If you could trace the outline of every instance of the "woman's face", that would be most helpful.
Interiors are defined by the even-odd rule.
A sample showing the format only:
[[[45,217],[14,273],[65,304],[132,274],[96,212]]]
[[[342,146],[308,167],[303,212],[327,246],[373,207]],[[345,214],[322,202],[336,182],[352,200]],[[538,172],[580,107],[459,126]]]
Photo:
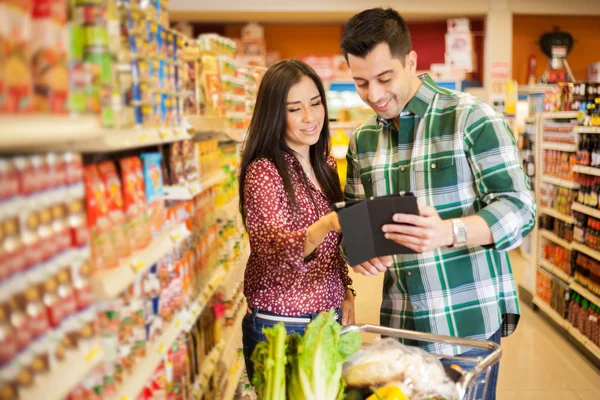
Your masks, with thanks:
[[[293,150],[299,153],[304,154],[308,148],[318,142],[324,121],[325,111],[321,97],[316,85],[311,78],[304,76],[300,81],[289,90],[286,103],[287,123],[285,136],[285,140],[288,146]]]

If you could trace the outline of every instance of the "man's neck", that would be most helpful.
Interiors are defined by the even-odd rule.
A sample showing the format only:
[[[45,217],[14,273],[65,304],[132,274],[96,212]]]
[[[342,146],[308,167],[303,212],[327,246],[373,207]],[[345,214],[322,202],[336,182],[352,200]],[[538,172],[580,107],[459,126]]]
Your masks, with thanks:
[[[422,82],[417,76],[413,76],[411,80],[411,84],[412,88],[410,94],[410,96],[406,104],[403,105],[401,113],[404,109],[405,109],[408,103],[413,99],[423,83]],[[399,115],[392,119],[392,123],[396,130],[399,130]]]

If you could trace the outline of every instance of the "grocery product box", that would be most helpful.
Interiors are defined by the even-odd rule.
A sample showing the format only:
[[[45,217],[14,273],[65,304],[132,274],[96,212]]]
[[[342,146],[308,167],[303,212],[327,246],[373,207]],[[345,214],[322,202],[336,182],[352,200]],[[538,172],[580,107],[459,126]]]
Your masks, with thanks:
[[[445,38],[446,52],[458,52],[471,53],[473,50],[473,39],[471,33],[446,33]]]
[[[454,69],[458,69],[463,70],[466,72],[471,72],[475,71],[475,64],[473,54],[472,52],[445,52],[445,63]]]
[[[447,20],[447,33],[470,33],[470,22],[468,18],[455,18]]]
[[[589,65],[588,68],[588,81],[591,82],[600,82],[600,61]]]

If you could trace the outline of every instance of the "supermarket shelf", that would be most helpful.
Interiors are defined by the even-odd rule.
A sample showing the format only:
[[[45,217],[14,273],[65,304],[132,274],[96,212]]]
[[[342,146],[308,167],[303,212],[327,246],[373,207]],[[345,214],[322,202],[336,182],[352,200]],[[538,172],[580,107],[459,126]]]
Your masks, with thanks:
[[[224,400],[233,400],[235,395],[236,389],[238,385],[244,370],[243,359],[244,358],[238,357],[234,366],[230,369],[229,373],[230,372],[227,385],[222,398]]]
[[[571,325],[568,320],[561,317],[555,310],[550,307],[550,305],[545,302],[541,299],[539,297],[535,296],[532,302],[538,307],[549,317],[562,328],[569,330],[568,329]]]
[[[228,270],[224,274],[221,282],[225,284],[230,280],[235,272],[242,272],[240,275],[240,280],[243,279],[243,271],[244,271],[250,254],[250,250],[248,245],[246,245],[246,248],[240,252],[239,258],[235,264]]]
[[[532,261],[532,257],[531,255],[524,252],[521,252],[520,254],[524,261],[531,263]]]
[[[226,334],[224,338],[224,349],[229,349],[234,345],[234,341],[238,335],[241,329],[242,322],[246,314],[247,305],[244,299],[239,310],[237,311],[237,315],[232,325],[226,328]],[[221,358],[222,354],[218,357]]]
[[[103,352],[100,344],[95,341],[86,345],[82,344],[76,351],[71,351],[66,354],[66,358],[50,373],[36,377],[34,387],[19,390],[19,400],[61,400],[67,397],[72,390],[90,373],[103,358]]]
[[[578,329],[571,325],[568,329],[568,332],[579,342],[593,355],[600,361],[600,348],[592,342],[590,342],[588,338],[581,333]]]
[[[21,115],[9,116],[0,116],[0,150],[4,151],[13,150],[22,150],[69,144],[81,141],[87,141],[99,139],[102,135],[102,129],[99,129],[99,119],[95,116],[82,116],[74,117],[54,115]]]
[[[217,344],[206,357],[203,361],[201,365],[199,370],[199,374],[191,392],[193,394],[193,398],[201,398],[201,393],[205,390],[206,386],[213,374],[216,366],[216,364],[224,347],[224,339],[221,339]]]
[[[566,112],[563,111],[559,112],[548,112],[540,113],[542,119],[576,119],[578,116],[578,112]]]
[[[185,127],[153,128],[103,128],[96,116],[56,116],[20,115],[18,116],[0,116],[0,150],[18,151],[16,150],[46,151],[54,149],[68,151],[77,151],[93,153],[100,153],[124,150],[169,143],[182,140],[190,137]]]
[[[163,190],[164,196],[166,200],[190,200],[207,189],[220,183],[226,179],[226,175],[221,171],[211,176],[199,181],[188,182],[180,185],[164,186]]]
[[[94,295],[96,300],[102,300],[114,298],[127,289],[128,286],[132,284],[139,275],[142,274],[167,253],[173,247],[175,243],[187,237],[190,233],[186,228],[184,223],[175,227],[158,237],[152,239],[149,245],[145,248],[136,252],[122,262],[115,268],[108,270],[98,271],[92,278],[92,284]]]
[[[184,330],[183,315],[181,314],[174,318],[163,332],[161,336],[150,345],[147,350],[146,355],[142,360],[138,360],[133,369],[133,374],[124,377],[124,384],[118,388],[118,394],[117,399],[136,399],[139,394],[152,376],[154,372],[173,343]]]
[[[570,283],[574,281],[573,277],[572,277],[565,273],[565,272],[548,261],[544,259],[540,259],[540,266],[544,269],[552,273],[558,277],[565,282]]]
[[[585,254],[593,258],[598,261],[600,261],[600,252],[592,249],[587,246],[584,244],[576,242],[573,242],[572,246],[572,250],[576,250]]]
[[[188,125],[189,129],[193,131],[195,135],[204,136],[218,136],[224,133],[227,128],[226,121],[224,118],[190,115],[184,116],[184,119]]]
[[[600,127],[594,127],[576,126],[578,127],[574,127],[573,131],[577,133],[588,134],[600,134]]]
[[[582,204],[577,202],[573,202],[571,208],[573,211],[577,211],[593,217],[596,218],[600,219],[600,209],[593,208]]]
[[[567,188],[572,189],[579,189],[580,186],[579,183],[559,178],[553,177],[554,176],[543,175],[541,178],[542,182],[548,183]]]
[[[542,237],[551,241],[563,247],[568,250],[571,250],[577,244],[575,243],[570,243],[559,237],[555,234],[552,232],[545,230],[541,229],[540,232]]]
[[[600,307],[600,297],[597,296],[580,284],[575,281],[570,284],[570,288],[584,297],[596,305]]]
[[[215,347],[209,354],[203,362],[200,369],[198,380],[194,385],[192,393],[194,393],[196,397],[201,397],[201,393],[206,389],[206,385],[213,374],[217,363],[221,358],[224,349],[228,349],[233,344],[233,340],[238,334],[245,313],[243,309],[238,312],[235,322],[232,326],[226,328],[226,333]]]
[[[532,117],[526,117],[524,120],[525,123],[533,124],[536,123],[536,117],[534,116]]]
[[[536,306],[566,332],[586,349],[591,356],[595,357],[596,364],[600,359],[600,349],[586,337],[575,327],[569,323],[569,321],[563,318],[553,309],[546,303],[538,297],[534,297],[533,301]]]
[[[575,165],[572,170],[575,172],[589,175],[600,176],[600,168],[591,167],[579,165]]]
[[[576,222],[575,218],[569,215],[564,214],[552,208],[547,207],[543,207],[540,211],[545,214],[553,217],[563,221],[569,224],[573,224]]]
[[[542,144],[542,148],[545,149],[550,150],[554,150],[566,152],[577,152],[579,147],[575,144],[554,143],[550,142],[546,142]]]

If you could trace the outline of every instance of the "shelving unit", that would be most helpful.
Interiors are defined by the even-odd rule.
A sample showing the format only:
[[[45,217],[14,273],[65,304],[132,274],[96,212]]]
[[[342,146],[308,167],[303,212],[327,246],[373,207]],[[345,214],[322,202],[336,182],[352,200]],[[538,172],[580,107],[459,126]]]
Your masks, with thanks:
[[[580,184],[576,182],[571,181],[555,177],[546,175],[542,175],[541,180],[541,182],[552,184],[558,186],[559,186],[570,189],[578,189],[580,188]]]
[[[570,224],[572,224],[576,222],[575,218],[569,215],[564,214],[552,208],[546,207],[544,207],[540,209],[540,213],[546,214]]]
[[[575,327],[569,323],[569,321],[563,318],[545,302],[537,297],[534,297],[533,302],[540,310],[560,327],[564,332],[572,337],[584,347],[591,355],[600,360],[600,348],[593,343],[586,337]]]
[[[575,165],[573,168],[573,171],[578,173],[585,174],[589,175],[600,176],[600,168],[591,167],[579,165]]]
[[[221,170],[211,176],[206,177],[200,180],[179,185],[169,186],[164,186],[163,189],[164,196],[166,200],[190,200],[200,193],[220,183],[225,180],[226,176]]]
[[[600,134],[600,127],[591,127],[579,126],[574,128],[574,132],[576,132],[582,134]]]
[[[130,257],[123,261],[115,268],[97,272],[92,278],[92,284],[95,300],[104,300],[114,298],[127,289],[127,287],[133,283],[137,277],[143,274],[154,264],[172,249],[176,243],[187,237],[190,233],[184,225],[179,225],[158,237],[155,237],[147,247],[141,250],[134,252]]]
[[[569,243],[550,231],[536,227],[534,231],[535,240],[534,257],[536,267],[549,272],[567,284],[571,290],[575,291],[595,304],[600,305],[600,298],[592,293],[573,277],[543,258],[543,241],[547,240],[568,250],[579,252],[600,261],[600,252],[590,248],[584,244],[575,241]],[[552,143],[544,141],[543,127],[546,120],[551,119],[577,119],[577,112],[561,112],[559,113],[538,113],[535,119],[536,171],[545,171],[543,150],[554,150],[572,153],[578,150],[578,145]],[[533,301],[534,305],[557,325],[565,335],[573,339],[584,348],[583,352],[596,364],[600,365],[600,349],[591,342],[576,328],[560,315],[539,297],[534,296]],[[578,221],[571,215],[563,214],[552,208],[542,206],[539,200],[541,196],[540,187],[542,183],[547,183],[561,187],[575,190],[580,188],[579,183],[537,173],[535,180],[535,194],[539,214],[553,217],[568,224],[574,224]],[[576,202],[571,205],[571,211],[580,212],[595,218],[600,218],[600,210]],[[600,176],[600,169],[577,165],[572,167],[572,172],[589,175]],[[595,134],[600,134],[600,128],[574,127],[573,131],[578,133]]]
[[[63,400],[80,381],[86,377],[86,375],[94,369],[102,359],[103,355],[101,344],[95,341],[90,343],[80,343],[78,349],[67,353],[65,359],[61,363],[60,367],[48,374],[36,376],[34,386],[19,391],[20,400]]]
[[[244,370],[244,359],[240,356],[230,370],[230,374],[227,386],[223,394],[222,400],[233,400],[238,385]]]
[[[572,277],[565,273],[565,272],[548,261],[544,259],[541,259],[539,265],[543,268],[547,270],[555,275],[565,282],[569,283],[573,282],[573,277]]]

